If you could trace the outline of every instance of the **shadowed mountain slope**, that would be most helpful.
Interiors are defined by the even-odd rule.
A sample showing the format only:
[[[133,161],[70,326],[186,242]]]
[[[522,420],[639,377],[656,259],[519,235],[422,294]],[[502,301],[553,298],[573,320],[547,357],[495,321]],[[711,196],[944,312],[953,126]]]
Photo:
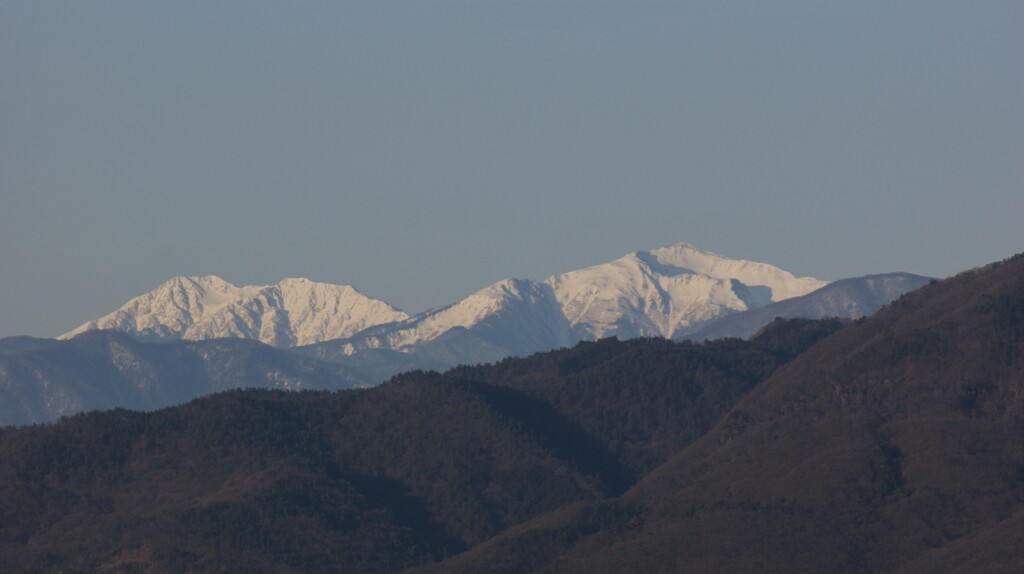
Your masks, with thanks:
[[[828,317],[855,319],[872,314],[880,308],[905,294],[930,282],[931,278],[905,273],[891,273],[838,280],[808,294],[769,304],[758,308],[726,315],[703,325],[694,330],[685,331],[675,337],[679,339],[702,340],[729,337],[748,338],[775,318],[805,318],[816,319]]]
[[[56,346],[60,344],[57,340],[24,336],[14,336],[0,339],[0,354],[8,354],[42,348]]]
[[[333,390],[368,386],[376,382],[351,369],[273,348],[256,342],[238,339],[221,339],[160,344],[144,343],[118,331],[90,331],[66,341],[21,338],[0,340],[0,424],[24,424],[51,421],[63,416],[89,410],[112,408],[154,409],[182,403],[202,395],[235,388],[256,387],[296,390],[307,389]]]

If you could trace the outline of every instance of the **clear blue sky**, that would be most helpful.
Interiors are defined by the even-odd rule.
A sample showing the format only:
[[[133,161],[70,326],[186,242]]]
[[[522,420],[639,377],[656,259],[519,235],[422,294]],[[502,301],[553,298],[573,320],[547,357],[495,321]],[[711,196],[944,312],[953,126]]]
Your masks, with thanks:
[[[54,336],[113,309],[175,275],[215,274],[237,284],[272,283],[287,275],[347,284],[413,312],[449,303],[504,277],[536,278],[617,258],[627,252],[685,241],[728,256],[770,262],[798,274],[829,279],[898,270],[941,276],[1024,251],[1024,3],[1019,1],[695,2],[188,2],[39,2],[0,2],[0,335]]]

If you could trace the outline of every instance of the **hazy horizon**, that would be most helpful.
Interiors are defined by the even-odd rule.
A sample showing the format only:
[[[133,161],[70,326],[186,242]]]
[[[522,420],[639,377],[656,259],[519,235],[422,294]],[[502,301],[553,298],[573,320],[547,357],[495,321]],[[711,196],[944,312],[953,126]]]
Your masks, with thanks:
[[[616,259],[629,252],[683,242],[729,257],[767,262],[800,276],[834,279],[897,271],[942,277],[1024,251],[1024,61],[1024,6],[1018,3],[866,2],[856,4],[701,2],[404,2],[279,4],[261,1],[244,3],[6,3],[0,11],[0,335],[54,336],[103,315],[176,275],[217,275],[234,284],[272,284],[287,276],[349,285],[412,313],[440,307],[505,277],[539,278]]]

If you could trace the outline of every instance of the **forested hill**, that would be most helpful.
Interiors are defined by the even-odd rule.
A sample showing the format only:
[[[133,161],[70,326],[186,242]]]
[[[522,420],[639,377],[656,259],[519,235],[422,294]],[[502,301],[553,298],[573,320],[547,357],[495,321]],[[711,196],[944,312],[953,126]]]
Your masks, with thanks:
[[[437,572],[806,572],[962,572],[1024,572],[1024,321],[1024,255],[913,291],[869,318],[836,332],[780,369],[741,400],[710,431],[649,473],[623,496],[566,507],[516,527],[430,570]]]
[[[252,572],[392,572],[455,555],[536,516],[571,504],[617,497],[682,448],[704,435],[727,411],[780,366],[842,325],[837,321],[790,321],[776,323],[753,341],[725,340],[701,345],[652,339],[582,343],[573,348],[443,374],[412,372],[374,389],[334,392],[231,391],[148,414],[119,410],[78,415],[53,424],[0,430],[0,572],[88,571],[125,572],[245,571]]]

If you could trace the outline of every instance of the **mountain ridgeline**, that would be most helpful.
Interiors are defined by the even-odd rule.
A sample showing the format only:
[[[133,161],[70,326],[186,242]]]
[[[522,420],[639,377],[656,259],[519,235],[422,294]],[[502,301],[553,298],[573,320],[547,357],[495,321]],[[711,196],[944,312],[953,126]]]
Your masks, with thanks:
[[[194,340],[228,337],[255,340],[349,367],[379,382],[407,369],[445,369],[461,364],[477,364],[569,346],[577,342],[614,336],[619,338],[652,337],[704,339],[721,336],[748,336],[777,316],[821,318],[831,316],[854,318],[865,315],[928,280],[914,275],[852,279],[831,284],[811,277],[797,277],[772,265],[728,258],[682,243],[673,246],[631,253],[614,261],[552,276],[543,281],[509,279],[496,282],[451,305],[412,316],[350,288],[290,278],[272,286],[236,287],[216,277],[178,277],[125,304],[122,308],[61,336],[65,339],[93,329],[117,329],[145,341]],[[744,316],[731,323],[717,323],[735,315]],[[778,307],[796,299],[802,303]]]
[[[302,279],[285,279],[275,285],[237,287],[215,276],[173,278],[148,293],[133,299],[113,313],[86,323],[59,337],[64,340],[90,330],[115,330],[125,332],[140,340],[152,342],[222,338],[235,338],[257,340],[277,347],[290,347],[350,336],[370,326],[405,319],[408,315],[381,301],[370,298],[349,286],[324,284]]]
[[[671,336],[680,329],[726,314],[806,294],[827,284],[810,277],[799,278],[770,264],[730,259],[683,243],[653,250],[633,252],[615,261],[557,275],[540,282],[524,279],[504,279],[451,305],[411,317],[350,287],[317,283],[302,279],[287,279],[275,285],[236,287],[217,277],[178,277],[131,301],[115,312],[80,326],[60,338],[67,338],[91,329],[116,329],[145,340],[201,339],[229,337],[252,339],[283,348],[347,339],[343,344],[348,354],[367,348],[408,350],[457,328],[472,329],[478,338],[516,355],[570,345],[577,341],[608,337]]]

